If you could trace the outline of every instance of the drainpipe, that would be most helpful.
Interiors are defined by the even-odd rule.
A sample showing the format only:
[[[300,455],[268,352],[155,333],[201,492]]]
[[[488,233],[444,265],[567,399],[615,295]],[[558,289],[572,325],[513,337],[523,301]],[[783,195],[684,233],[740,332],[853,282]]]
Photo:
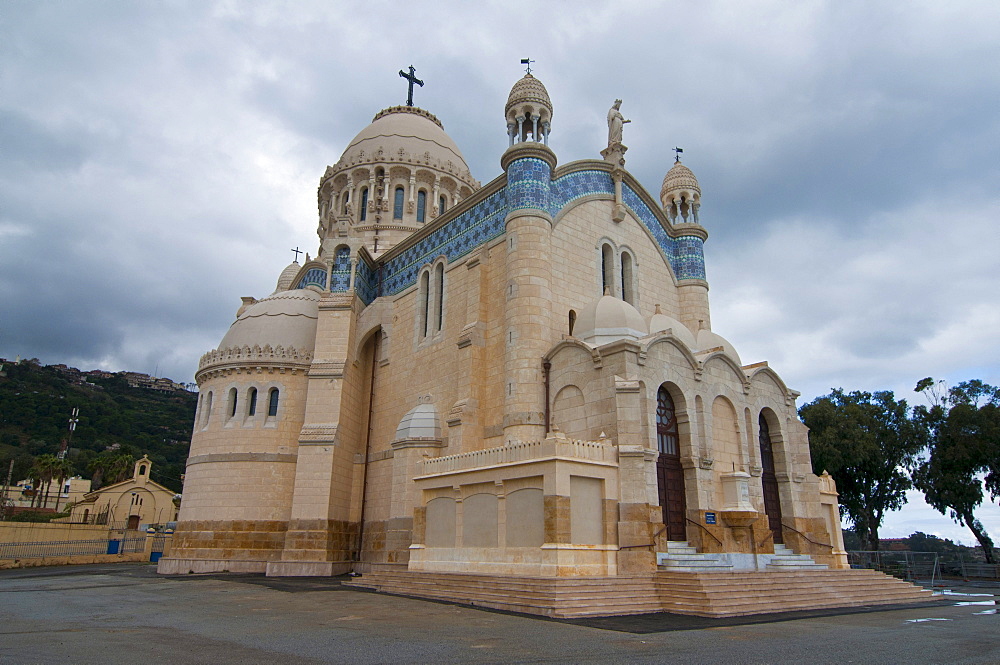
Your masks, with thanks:
[[[551,430],[550,425],[550,375],[551,363],[548,359],[544,359],[542,364],[544,381],[544,398],[545,402],[544,415],[545,434],[547,435]]]

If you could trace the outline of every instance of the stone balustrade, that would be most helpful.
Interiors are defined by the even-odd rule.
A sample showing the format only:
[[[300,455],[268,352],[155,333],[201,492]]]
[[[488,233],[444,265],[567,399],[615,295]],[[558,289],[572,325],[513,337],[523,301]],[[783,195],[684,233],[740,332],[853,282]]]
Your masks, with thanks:
[[[421,462],[421,475],[431,475],[463,471],[495,466],[534,462],[551,459],[583,460],[617,466],[617,450],[615,446],[599,441],[572,440],[561,436],[550,436],[543,440],[527,442],[512,442],[500,447],[479,450],[458,454],[426,459]]]

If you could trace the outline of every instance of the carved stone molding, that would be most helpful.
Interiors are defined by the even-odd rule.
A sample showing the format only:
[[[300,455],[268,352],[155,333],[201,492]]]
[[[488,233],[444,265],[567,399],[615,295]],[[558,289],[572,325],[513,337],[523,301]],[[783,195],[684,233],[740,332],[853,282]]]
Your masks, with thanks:
[[[199,369],[195,377],[198,384],[213,378],[235,374],[273,372],[277,371],[281,373],[290,372],[294,374],[307,369],[312,360],[312,352],[288,347],[266,345],[262,347],[256,345],[252,347],[247,346],[213,350],[203,355],[199,362]]]
[[[309,378],[343,378],[345,363],[343,360],[335,361],[320,361],[318,360],[313,362],[308,372]]]
[[[615,380],[615,391],[618,393],[640,393],[640,381],[637,379],[627,379],[616,375],[614,378]]]
[[[299,436],[299,443],[334,443],[338,429],[338,423],[328,423],[324,424],[312,424],[303,426]]]

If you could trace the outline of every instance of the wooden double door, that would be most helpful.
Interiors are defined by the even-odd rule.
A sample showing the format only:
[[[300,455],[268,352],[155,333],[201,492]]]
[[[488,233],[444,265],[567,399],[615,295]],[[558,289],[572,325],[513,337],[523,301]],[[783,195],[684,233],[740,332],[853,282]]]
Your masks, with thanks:
[[[759,417],[759,445],[761,458],[763,499],[769,526],[773,536],[773,543],[778,544],[783,544],[781,505],[778,484],[776,477],[773,448],[768,425],[763,413]]]
[[[686,541],[686,506],[683,467],[681,466],[676,411],[673,401],[665,387],[660,387],[657,396],[656,425],[657,446],[659,453],[657,461],[657,479],[659,498],[665,530],[668,540],[677,541]]]

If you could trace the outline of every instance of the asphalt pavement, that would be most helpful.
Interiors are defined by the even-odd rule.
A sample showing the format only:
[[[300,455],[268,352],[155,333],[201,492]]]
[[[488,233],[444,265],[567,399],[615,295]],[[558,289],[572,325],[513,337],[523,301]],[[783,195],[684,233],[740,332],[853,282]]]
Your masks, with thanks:
[[[916,607],[846,612],[798,613],[715,620],[664,614],[614,618],[562,621],[373,593],[341,586],[339,579],[297,578],[270,579],[259,576],[158,576],[151,564],[122,564],[0,571],[0,664],[116,665],[158,663],[224,665],[228,664],[407,663],[657,663],[712,664],[825,663],[902,664],[939,663],[1000,664],[1000,585],[954,585],[934,602]]]

